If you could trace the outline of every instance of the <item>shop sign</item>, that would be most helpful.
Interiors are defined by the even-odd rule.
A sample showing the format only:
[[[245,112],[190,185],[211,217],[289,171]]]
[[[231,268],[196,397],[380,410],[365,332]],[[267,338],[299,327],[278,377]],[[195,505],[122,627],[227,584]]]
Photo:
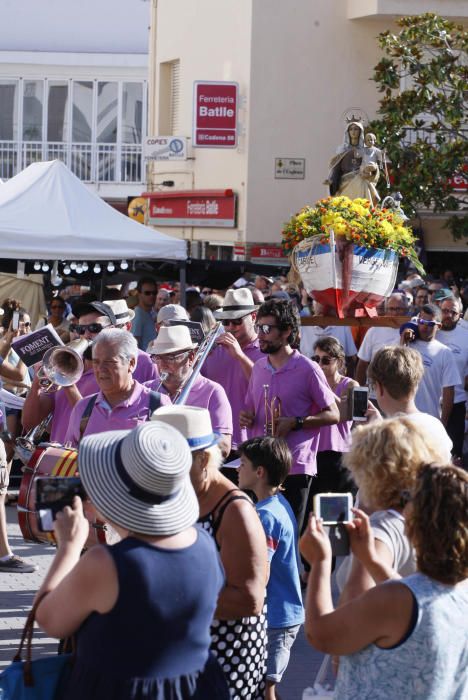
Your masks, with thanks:
[[[236,226],[236,195],[231,189],[225,190],[201,190],[179,191],[169,193],[165,192],[146,193],[142,196],[149,198],[149,210],[148,223],[157,226],[165,226],[216,227],[220,228]]]
[[[162,161],[183,160],[187,160],[187,142],[185,137],[165,136],[148,137],[144,140],[143,149],[144,161]]]
[[[194,86],[193,129],[193,147],[219,148],[235,148],[237,144],[238,83],[195,81]]]

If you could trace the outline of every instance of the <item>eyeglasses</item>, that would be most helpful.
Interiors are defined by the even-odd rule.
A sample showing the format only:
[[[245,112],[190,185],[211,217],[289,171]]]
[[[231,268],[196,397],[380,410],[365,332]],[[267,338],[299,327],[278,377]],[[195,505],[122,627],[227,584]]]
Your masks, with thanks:
[[[439,322],[435,321],[431,321],[423,319],[418,319],[418,321],[417,321],[419,325],[424,325],[432,328],[432,327],[440,325]]]
[[[261,333],[265,335],[269,334],[273,328],[279,328],[279,326],[270,324],[255,324],[254,328],[257,333]]]
[[[103,329],[110,326],[104,326],[99,323],[91,323],[89,324],[70,324],[70,330],[74,331],[79,335],[83,335],[87,332],[95,334],[100,333]]]
[[[187,358],[190,352],[191,351],[183,351],[178,353],[172,354],[165,354],[161,355],[153,354],[152,353],[151,358],[153,362],[158,362],[163,361],[167,363],[181,362]]]
[[[456,310],[446,309],[442,309],[442,315],[449,315],[454,316],[459,315],[460,312]]]
[[[157,295],[157,291],[143,291],[142,294],[146,296],[155,296]]]
[[[331,362],[335,360],[336,358],[325,356],[319,357],[321,356],[315,355],[310,358],[315,362],[326,366],[327,366],[331,364]]]
[[[24,325],[22,326],[27,327],[31,326],[31,322],[20,322],[20,325]]]
[[[243,320],[246,317],[240,317],[242,318],[232,319],[226,319],[222,320],[222,325],[226,327],[230,325],[239,326],[242,324]]]
[[[55,309],[64,310],[65,308],[65,306],[59,305],[51,305],[50,308],[52,310],[57,310]]]

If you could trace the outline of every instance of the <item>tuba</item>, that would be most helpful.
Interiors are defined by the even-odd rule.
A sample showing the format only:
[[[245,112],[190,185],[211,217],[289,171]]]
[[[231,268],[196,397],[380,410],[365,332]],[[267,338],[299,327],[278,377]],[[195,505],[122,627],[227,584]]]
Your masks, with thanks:
[[[269,391],[270,387],[267,383],[263,385],[264,395],[264,408],[265,414],[264,435],[267,436],[275,437],[276,422],[281,416],[281,400],[277,395],[269,399]]]
[[[39,381],[42,393],[53,393],[64,387],[70,386],[76,383],[81,377],[83,373],[84,367],[82,356],[89,345],[89,341],[83,338],[72,341],[65,346],[61,346],[50,348],[44,355],[41,367],[38,372]]]

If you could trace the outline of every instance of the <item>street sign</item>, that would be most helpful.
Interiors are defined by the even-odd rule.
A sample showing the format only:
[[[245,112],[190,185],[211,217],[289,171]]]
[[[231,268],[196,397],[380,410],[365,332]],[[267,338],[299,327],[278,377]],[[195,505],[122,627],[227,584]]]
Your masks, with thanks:
[[[173,136],[157,136],[155,137],[148,137],[144,140],[143,151],[145,161],[162,161],[183,160],[187,160],[187,141],[185,137]]]
[[[220,228],[235,227],[236,223],[236,195],[233,191],[229,190],[198,190],[167,192],[157,192],[147,193],[143,195],[149,199],[149,208],[148,223],[157,226],[167,226],[216,227]]]
[[[193,131],[193,146],[211,148],[235,148],[237,144],[238,83],[195,81],[194,86]]]
[[[305,158],[275,158],[275,179],[305,179]]]

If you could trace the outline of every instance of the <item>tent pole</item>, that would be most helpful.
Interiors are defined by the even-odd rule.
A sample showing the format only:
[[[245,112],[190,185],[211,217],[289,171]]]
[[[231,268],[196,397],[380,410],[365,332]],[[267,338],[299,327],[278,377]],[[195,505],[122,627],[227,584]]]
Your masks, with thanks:
[[[102,275],[100,285],[100,292],[99,296],[101,302],[104,298],[104,294],[106,283],[106,269],[104,265],[102,267]]]
[[[185,307],[186,301],[186,261],[182,261],[180,265],[179,275],[180,289],[180,304]]]

